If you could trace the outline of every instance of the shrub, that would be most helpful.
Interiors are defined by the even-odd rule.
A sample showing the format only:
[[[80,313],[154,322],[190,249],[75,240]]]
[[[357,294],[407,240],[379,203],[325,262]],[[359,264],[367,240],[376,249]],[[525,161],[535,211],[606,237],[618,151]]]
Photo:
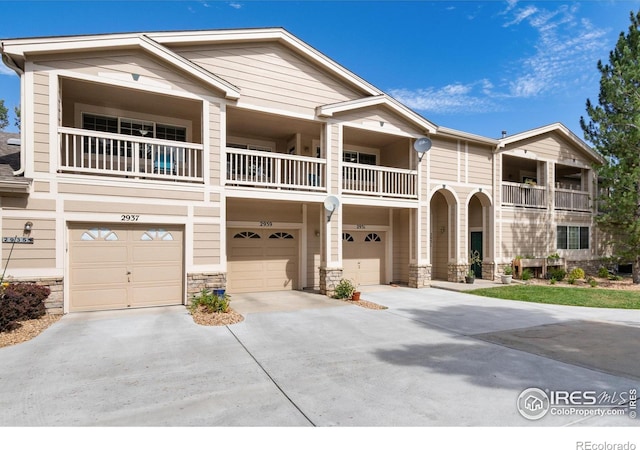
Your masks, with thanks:
[[[228,295],[226,293],[221,296],[215,294],[205,289],[203,289],[198,296],[194,296],[190,308],[192,312],[196,310],[200,307],[202,307],[209,313],[224,313],[228,312],[230,300]]]
[[[522,272],[522,273],[521,277],[523,281],[529,280],[533,277],[533,273],[532,272],[529,268],[525,268]]]
[[[610,276],[608,269],[605,267],[600,267],[598,271],[598,277],[603,278],[609,278],[609,274]]]
[[[591,287],[597,287],[598,284],[596,280],[595,279],[590,277],[588,280],[589,283]]]
[[[0,332],[5,331],[9,331],[20,327],[19,321],[35,319],[43,316],[46,312],[44,302],[50,293],[50,288],[37,285],[33,283],[14,283],[3,287],[3,291],[0,297]]]
[[[556,280],[553,278],[550,279],[550,284],[553,285],[557,284],[556,283]]]
[[[346,279],[342,279],[336,287],[334,297],[340,299],[346,299],[351,298],[356,289],[354,285],[350,280]]]
[[[572,285],[575,284],[576,280],[576,278],[571,275],[570,275],[568,279],[567,280],[568,283]]]
[[[512,275],[513,271],[511,266],[509,265],[508,265],[504,267],[503,271],[504,275]]]
[[[572,278],[577,279],[584,279],[585,277],[585,273],[583,269],[579,268],[575,268],[570,272],[569,276]]]
[[[561,268],[550,268],[547,273],[548,278],[549,278],[554,281],[561,281],[566,277],[566,273],[565,269]]]

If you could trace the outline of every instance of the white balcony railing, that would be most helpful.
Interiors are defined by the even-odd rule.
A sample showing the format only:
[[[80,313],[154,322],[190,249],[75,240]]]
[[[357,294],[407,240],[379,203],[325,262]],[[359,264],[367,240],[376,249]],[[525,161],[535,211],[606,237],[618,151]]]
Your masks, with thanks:
[[[417,198],[417,175],[415,171],[403,169],[348,163],[343,163],[342,186],[343,192],[350,193],[400,198]]]
[[[579,191],[567,189],[561,189],[557,188],[555,192],[555,209],[562,210],[591,212],[589,197],[589,193],[584,191]]]
[[[532,185],[509,182],[502,182],[502,204],[506,206],[511,206],[546,209],[546,188]]]
[[[226,148],[226,185],[259,187],[292,190],[326,191],[326,160],[317,158],[305,157],[269,152],[231,148]]]
[[[102,132],[97,132],[59,126],[58,132],[60,153],[59,170],[63,172],[80,173],[115,176],[124,176],[132,178],[149,178],[195,182],[203,182],[203,146],[199,144],[145,138]]]

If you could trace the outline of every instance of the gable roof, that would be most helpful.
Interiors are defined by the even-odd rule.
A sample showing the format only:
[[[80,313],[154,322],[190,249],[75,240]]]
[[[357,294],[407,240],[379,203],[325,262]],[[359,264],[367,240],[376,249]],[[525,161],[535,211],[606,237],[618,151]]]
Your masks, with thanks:
[[[30,185],[30,180],[20,176],[15,176],[14,172],[20,169],[20,135],[15,133],[0,132],[0,193],[27,193]]]
[[[96,49],[133,48],[138,48],[158,58],[177,69],[190,74],[206,84],[224,93],[225,97],[234,100],[240,98],[240,90],[234,85],[181,56],[164,46],[156,42],[150,37],[144,34],[137,34],[133,35],[115,35],[83,36],[60,38],[21,39],[2,41],[1,48],[3,59],[7,65],[15,70],[23,70],[26,57],[31,54],[35,55],[48,53],[67,52]]]
[[[605,161],[602,156],[595,151],[565,126],[561,123],[557,122],[544,126],[540,127],[503,138],[498,140],[498,149],[503,148],[507,145],[528,139],[537,137],[544,134],[554,132],[558,133],[564,137],[589,156],[600,163],[604,163]]]

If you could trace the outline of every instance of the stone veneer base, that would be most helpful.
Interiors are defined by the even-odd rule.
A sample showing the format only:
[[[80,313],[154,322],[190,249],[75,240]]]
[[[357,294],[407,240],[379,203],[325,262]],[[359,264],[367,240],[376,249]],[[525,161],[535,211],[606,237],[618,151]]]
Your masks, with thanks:
[[[420,288],[429,287],[431,279],[432,271],[431,273],[432,266],[429,264],[409,264],[409,279],[408,286],[412,288]]]
[[[332,297],[335,293],[335,289],[338,284],[343,277],[343,268],[326,268],[320,267],[320,293],[327,296]]]

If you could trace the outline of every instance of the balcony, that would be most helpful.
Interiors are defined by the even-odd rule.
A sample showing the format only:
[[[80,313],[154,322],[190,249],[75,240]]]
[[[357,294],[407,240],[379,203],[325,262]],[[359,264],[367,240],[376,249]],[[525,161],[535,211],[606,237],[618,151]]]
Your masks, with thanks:
[[[547,196],[546,189],[547,188],[528,184],[508,182],[502,181],[502,206],[509,206],[530,208],[543,209],[547,208],[546,201]]]
[[[199,144],[145,138],[111,133],[90,131],[72,128],[59,127],[58,132],[60,153],[59,171],[67,173],[79,173],[131,178],[152,179],[198,183],[204,183],[203,170],[204,154],[203,145]]]
[[[326,192],[326,160],[317,158],[299,156],[270,152],[231,148],[226,148],[226,186],[243,186],[287,190],[297,190]]]
[[[555,192],[555,209],[558,210],[577,211],[582,212],[591,212],[589,197],[589,193],[585,191],[580,191],[568,189],[563,189],[557,188]]]
[[[417,199],[417,172],[411,170],[368,165],[349,163],[343,163],[342,184],[343,192],[347,193],[383,197]]]

